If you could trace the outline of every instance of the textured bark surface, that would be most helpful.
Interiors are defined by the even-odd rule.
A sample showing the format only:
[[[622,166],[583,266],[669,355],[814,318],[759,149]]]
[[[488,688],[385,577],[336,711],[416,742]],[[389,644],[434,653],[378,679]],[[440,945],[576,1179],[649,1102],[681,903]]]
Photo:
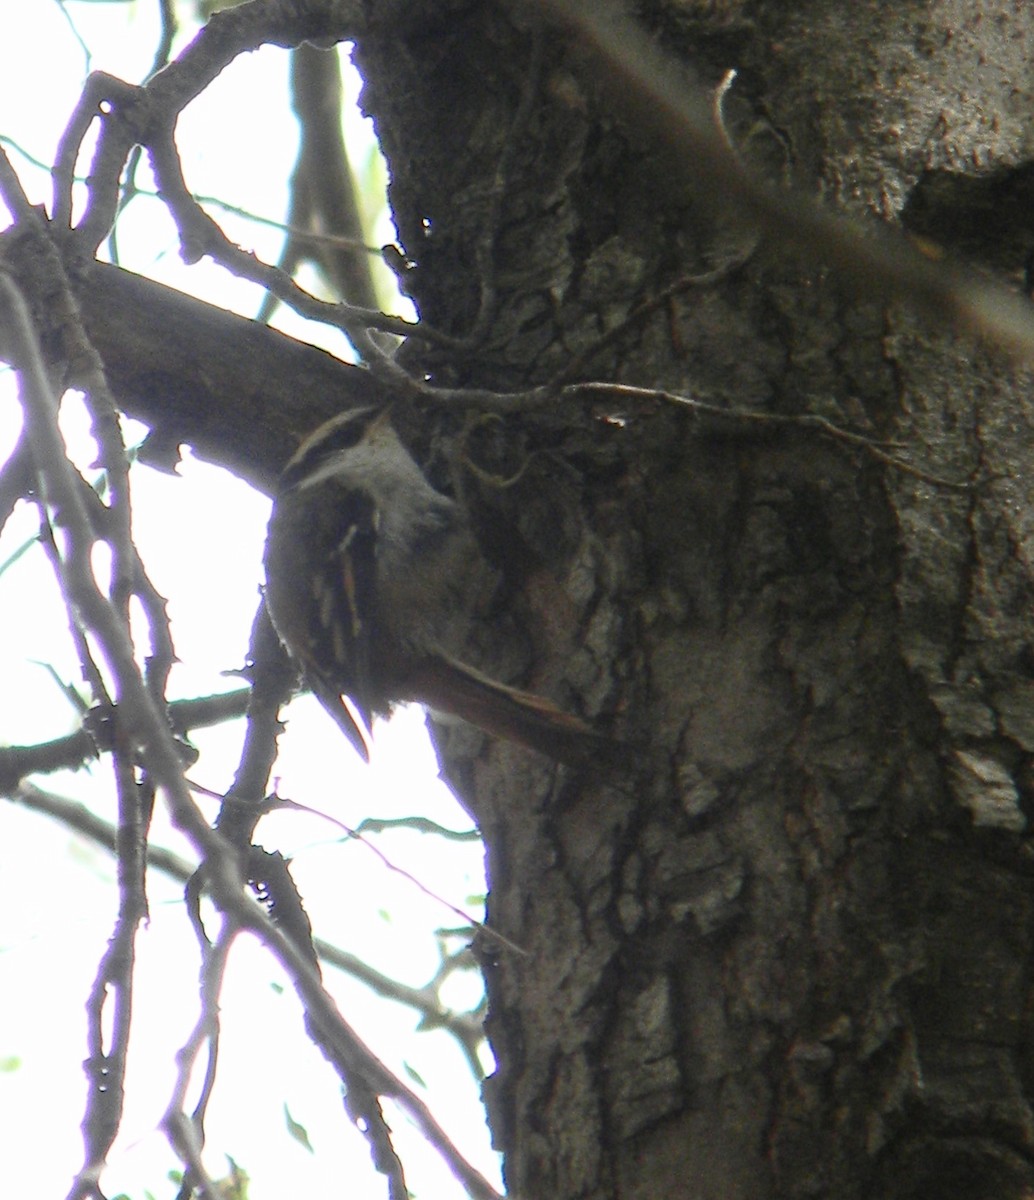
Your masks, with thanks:
[[[545,410],[478,419],[465,410],[398,405],[394,420],[434,475],[469,500],[485,547],[509,581],[506,609],[479,636],[485,670],[548,695],[614,733],[620,762],[578,775],[464,729],[441,732],[445,764],[487,837],[491,925],[509,941],[481,940],[498,1068],[486,1092],[512,1194],[524,1198],[1008,1200],[1034,1194],[1031,814],[1034,809],[1034,440],[1030,373],[897,307],[885,310],[837,276],[729,220],[721,201],[622,107],[622,79],[603,75],[591,49],[529,4],[429,1],[371,6],[358,49],[366,100],[389,158],[406,285],[441,339],[406,346],[405,362],[438,385],[517,389],[578,365],[577,378],[628,382],[766,414],[811,414],[904,447],[918,475],[808,427],[713,420],[659,401],[607,405],[583,392]],[[710,88],[736,67],[723,115],[740,152],[766,176],[861,220],[902,225],[933,254],[948,250],[1024,290],[1034,274],[1034,8],[1023,0],[648,2],[636,8],[650,34]],[[383,394],[370,375],[104,268],[84,273],[79,301],[120,403],[157,426],[167,446],[184,439],[265,487],[295,439],[343,403]]]
[[[370,373],[265,326],[109,264],[94,262],[73,276],[86,334],[104,361],[106,380],[121,410],[151,427],[153,434],[146,452],[157,466],[172,467],[181,442],[189,443],[200,456],[219,464],[270,495],[285,461],[307,434],[347,404],[358,406],[384,403],[384,389]],[[59,315],[39,297],[36,316],[52,361],[62,363],[69,387],[87,384],[86,365],[71,349]],[[31,294],[41,287],[31,238],[5,247],[4,261]]]
[[[484,943],[497,1068],[489,1108],[514,1195],[525,1197],[1020,1197],[1034,1188],[1030,1060],[1031,856],[1026,836],[1034,743],[1030,375],[951,335],[849,294],[832,275],[765,246],[723,281],[679,292],[591,361],[582,377],[621,380],[775,413],[820,412],[840,424],[906,443],[916,464],[968,486],[944,488],[807,430],[717,426],[663,406],[626,409],[615,424],[574,405],[465,430],[465,455],[512,486],[473,485],[491,545],[514,581],[513,624],[490,637],[495,664],[613,728],[627,744],[627,770],[582,779],[465,735],[447,743],[449,768],[487,835],[491,923],[524,951]],[[480,331],[469,347],[410,355],[437,383],[515,387],[546,378],[674,281],[730,259],[748,238],[710,205],[669,186],[655,151],[620,120],[584,46],[555,28],[537,40],[526,10],[474,4],[397,37],[362,41],[365,98],[390,160],[399,233],[422,318],[455,336]],[[730,130],[761,169],[862,218],[899,222],[1022,283],[1034,237],[1027,196],[1034,122],[1034,12],[1025,4],[644,4],[647,26],[711,86],[729,66],[741,72],[725,108]],[[461,418],[440,417],[437,433],[458,432]],[[497,301],[479,319],[486,284]]]

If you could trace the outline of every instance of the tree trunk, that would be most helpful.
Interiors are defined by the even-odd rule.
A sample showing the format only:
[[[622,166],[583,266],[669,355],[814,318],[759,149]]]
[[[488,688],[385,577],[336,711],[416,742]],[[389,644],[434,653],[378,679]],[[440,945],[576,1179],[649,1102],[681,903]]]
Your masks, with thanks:
[[[410,431],[437,470],[451,470],[438,435],[459,439],[459,473],[484,517],[484,540],[512,587],[508,615],[485,638],[493,668],[612,729],[620,764],[578,774],[463,734],[442,733],[449,771],[486,833],[492,926],[508,941],[483,941],[497,1069],[487,1095],[512,1194],[529,1197],[1022,1197],[1034,1189],[1030,1061],[1031,860],[1024,835],[1034,782],[1034,631],[1031,619],[1032,512],[1025,486],[1034,449],[1024,373],[976,345],[845,287],[836,272],[803,260],[723,215],[721,199],[685,189],[660,148],[620,112],[621,80],[606,79],[579,35],[494,5],[469,4],[359,45],[365,99],[389,159],[406,281],[426,322],[453,340],[407,347],[408,365],[446,387],[523,388],[577,365],[579,378],[630,383],[767,414],[819,413],[836,425],[903,444],[917,474],[806,424],[717,420],[661,400],[604,403],[586,390],[540,410],[474,422],[447,411]],[[1034,8],[997,3],[648,4],[650,34],[714,88],[728,67],[739,71],[722,109],[729,134],[756,168],[860,219],[882,218],[1021,280],[1034,242],[1028,193]]]

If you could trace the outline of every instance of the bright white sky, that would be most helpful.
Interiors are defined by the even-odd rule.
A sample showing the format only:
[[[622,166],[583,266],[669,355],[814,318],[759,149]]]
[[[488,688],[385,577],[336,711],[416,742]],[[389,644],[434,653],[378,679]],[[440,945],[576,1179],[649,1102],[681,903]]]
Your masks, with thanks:
[[[112,859],[49,821],[0,800],[0,878],[6,898],[0,918],[0,1127],[4,1132],[4,1192],[12,1196],[63,1196],[81,1162],[85,998],[112,926],[116,897]],[[224,1033],[216,1095],[208,1122],[210,1171],[225,1175],[227,1153],[249,1173],[252,1197],[381,1197],[385,1186],[369,1165],[369,1152],[344,1115],[335,1078],[305,1037],[292,991],[259,947],[239,941],[222,1002]],[[224,473],[187,457],[177,480],[142,468],[134,471],[136,533],[155,584],[169,600],[178,655],[173,694],[200,695],[228,686],[220,672],[241,665],[256,599],[268,501]],[[22,5],[0,41],[0,134],[47,163],[89,69],[104,69],[133,82],[143,77],[157,41],[157,0],[118,3],[34,0]],[[354,842],[342,846],[339,829],[314,817],[285,813],[260,825],[262,844],[288,852],[318,933],[409,985],[425,984],[439,964],[433,930],[460,923]],[[197,957],[177,887],[151,874],[151,922],[140,938],[141,965],[127,1118],[104,1182],[108,1194],[172,1194],[164,1175],[176,1163],[156,1126],[170,1095],[174,1057],[196,1016]],[[278,769],[281,793],[354,827],[366,816],[427,815],[454,829],[470,822],[439,781],[419,710],[407,710],[379,730],[374,765],[365,769],[313,701],[294,703]],[[237,61],[183,117],[178,138],[192,188],[276,218],[283,213],[297,137],[286,96],[286,54],[266,50]],[[17,745],[61,736],[76,722],[44,664],[69,683],[79,683],[60,598],[42,556],[33,549],[0,575],[0,740]],[[326,976],[344,1014],[385,1060],[419,1090],[407,1065],[427,1084],[425,1096],[469,1158],[492,1178],[497,1176],[473,1080],[448,1036],[414,1032],[414,1014],[374,999],[366,989],[330,970]],[[259,303],[254,290],[208,264],[186,269],[179,261],[172,227],[158,202],[141,198],[119,226],[122,260],[153,277],[250,315]],[[377,840],[391,859],[467,911],[482,887],[480,850],[401,832]],[[396,1113],[392,1122],[415,1194],[444,1200],[465,1194]],[[237,762],[241,728],[198,733],[202,758],[191,776],[216,791],[226,786]],[[39,779],[40,787],[81,799],[111,820],[114,794],[104,764],[91,771]],[[260,226],[226,218],[230,235],[274,261],[280,236]],[[0,459],[18,434],[13,380],[0,374]],[[27,509],[10,522],[0,541],[0,565],[36,532]],[[49,180],[7,143],[6,148],[34,201],[49,201]],[[80,462],[89,463],[91,450],[82,409],[68,403],[64,425]],[[366,155],[373,136],[357,115],[346,120],[351,147]],[[457,978],[450,1001],[461,1009],[477,998],[477,984]],[[313,1155],[287,1133],[284,1105],[309,1134]],[[278,323],[300,337],[317,336],[288,316]],[[183,850],[161,817],[158,840]],[[89,63],[68,18],[92,53]]]

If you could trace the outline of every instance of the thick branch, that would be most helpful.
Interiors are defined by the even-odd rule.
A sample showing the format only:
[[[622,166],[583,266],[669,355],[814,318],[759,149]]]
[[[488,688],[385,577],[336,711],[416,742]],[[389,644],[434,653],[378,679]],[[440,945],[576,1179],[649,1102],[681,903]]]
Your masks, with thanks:
[[[344,406],[384,403],[384,388],[366,371],[280,333],[110,265],[93,263],[76,284],[87,334],[102,357],[111,389],[123,410],[152,427],[164,441],[187,440],[199,456],[219,463],[262,491],[270,492],[278,471],[303,436]]]

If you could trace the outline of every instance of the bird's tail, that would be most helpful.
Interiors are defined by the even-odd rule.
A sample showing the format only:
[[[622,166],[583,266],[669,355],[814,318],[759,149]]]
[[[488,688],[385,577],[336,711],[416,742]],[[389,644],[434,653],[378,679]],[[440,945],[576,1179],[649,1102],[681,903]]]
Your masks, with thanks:
[[[581,719],[563,711],[546,698],[501,684],[466,664],[443,655],[427,661],[412,677],[413,696],[432,708],[467,721],[488,733],[532,750],[570,766],[586,766],[608,755],[613,744]]]

